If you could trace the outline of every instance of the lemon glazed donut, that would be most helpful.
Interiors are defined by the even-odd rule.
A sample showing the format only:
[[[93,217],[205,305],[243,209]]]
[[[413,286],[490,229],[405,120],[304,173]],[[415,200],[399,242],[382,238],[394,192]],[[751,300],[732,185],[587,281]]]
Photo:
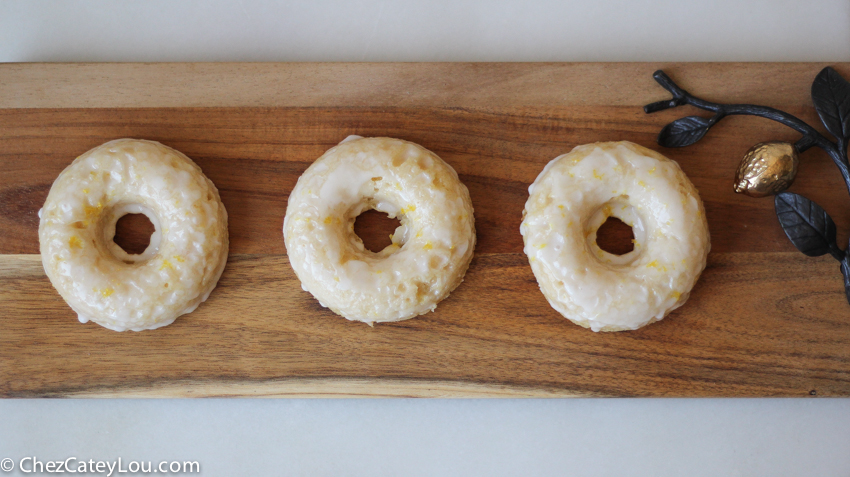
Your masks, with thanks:
[[[348,319],[369,323],[405,320],[431,311],[460,284],[471,260],[476,239],[472,205],[467,188],[460,182],[454,169],[433,153],[416,144],[396,139],[351,136],[318,159],[303,173],[289,197],[283,230],[289,260],[304,289],[316,297],[321,304]],[[399,219],[401,224],[391,237],[392,244],[376,253],[367,250],[352,229],[356,217],[368,209],[374,209]]]
[[[114,331],[154,329],[171,323],[179,316],[192,311],[209,296],[225,266],[228,249],[227,214],[216,188],[195,163],[180,152],[153,141],[121,139],[108,142],[81,155],[57,177],[40,212],[39,240],[43,266],[50,281],[83,323],[90,320]],[[129,213],[143,213],[156,227],[147,249],[139,255],[130,255],[114,243],[115,225],[119,218]]]
[[[578,325],[597,331],[633,330],[663,318],[668,313],[684,304],[706,264],[710,241],[703,205],[696,190],[677,163],[649,149],[626,141],[596,143],[576,147],[570,153],[557,157],[548,164],[530,187],[521,228],[525,251],[541,290],[553,308]],[[615,217],[632,227],[635,238],[633,251],[619,256],[601,250],[596,243],[596,231],[610,217]]]

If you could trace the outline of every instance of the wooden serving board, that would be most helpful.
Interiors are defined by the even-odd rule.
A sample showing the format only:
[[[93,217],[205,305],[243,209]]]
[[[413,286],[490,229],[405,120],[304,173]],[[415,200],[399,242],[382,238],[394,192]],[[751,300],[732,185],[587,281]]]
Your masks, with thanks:
[[[813,124],[819,124],[809,97],[810,83],[824,64],[301,64],[4,64],[0,70],[0,395],[11,397],[56,396],[728,396],[850,396],[850,313],[837,264],[831,258],[813,259],[796,252],[779,227],[770,201],[734,195],[731,184],[740,157],[755,141],[796,139],[795,133],[780,125],[754,117],[724,118],[698,145],[676,150],[659,148],[654,139],[664,123],[698,111],[686,107],[645,116],[641,105],[669,97],[650,77],[660,67],[689,91],[717,101],[762,103],[786,110]],[[218,187],[230,216],[230,260],[216,290],[198,310],[157,331],[115,333],[92,323],[80,324],[45,276],[38,253],[37,214],[54,179],[76,156],[103,142],[120,137],[155,139],[192,157]],[[479,243],[465,282],[431,314],[399,323],[370,326],[346,321],[320,306],[300,285],[286,259],[281,227],[289,191],[311,161],[349,134],[397,137],[419,143],[452,164],[472,193]],[[706,207],[713,242],[708,266],[687,304],[660,322],[634,332],[594,333],[570,323],[550,308],[539,290],[523,252],[519,227],[528,186],[549,160],[581,143],[625,139],[656,149],[679,162],[699,190]],[[850,220],[847,194],[833,164],[818,149],[805,152],[794,190],[820,203],[837,222],[841,243],[846,243]],[[835,68],[850,78],[850,63]]]

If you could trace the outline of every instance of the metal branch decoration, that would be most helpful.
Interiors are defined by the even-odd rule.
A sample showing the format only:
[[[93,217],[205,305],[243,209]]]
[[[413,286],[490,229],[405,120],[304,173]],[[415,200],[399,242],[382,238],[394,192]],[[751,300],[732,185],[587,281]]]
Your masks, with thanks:
[[[689,116],[674,121],[663,128],[658,136],[657,142],[664,147],[684,147],[698,142],[712,126],[728,115],[753,115],[779,122],[799,132],[802,136],[796,143],[772,142],[755,144],[745,155],[736,173],[735,191],[755,197],[762,197],[775,194],[775,209],[780,224],[788,237],[798,250],[809,256],[820,256],[828,253],[840,262],[840,269],[844,277],[845,295],[850,303],[850,247],[843,249],[836,243],[836,226],[828,214],[816,203],[798,194],[783,191],[790,186],[796,174],[799,154],[814,146],[820,147],[827,153],[838,168],[850,192],[850,166],[848,162],[847,149],[850,138],[850,84],[831,67],[826,67],[815,78],[811,91],[814,106],[823,124],[836,141],[830,141],[811,126],[793,115],[769,107],[745,104],[717,104],[695,97],[677,85],[660,69],[652,75],[658,83],[673,95],[672,100],[655,102],[644,107],[646,114],[688,104],[715,114],[711,117]]]

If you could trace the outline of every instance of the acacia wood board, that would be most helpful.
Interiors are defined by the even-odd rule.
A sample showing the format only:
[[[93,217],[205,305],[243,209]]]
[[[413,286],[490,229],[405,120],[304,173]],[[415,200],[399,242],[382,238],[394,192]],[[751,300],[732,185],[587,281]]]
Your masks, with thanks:
[[[763,103],[790,112],[822,130],[809,98],[810,84],[824,63],[665,63],[241,64],[8,64],[0,65],[0,395],[8,397],[113,396],[386,396],[517,397],[610,396],[850,396],[850,313],[837,263],[830,258],[809,258],[795,251],[777,223],[771,199],[757,200],[734,194],[731,183],[740,158],[756,141],[798,139],[792,130],[754,117],[727,117],[694,146],[666,150],[655,143],[656,134],[668,121],[700,112],[687,106],[646,116],[641,106],[669,96],[650,76],[659,67],[690,92],[714,101]],[[55,177],[78,155],[106,141],[123,137],[152,139],[178,149],[196,161],[219,189],[229,215],[230,259],[218,285],[206,303],[169,326],[154,331],[116,333],[92,323],[80,324],[45,276],[38,253],[38,212]],[[322,153],[350,134],[397,137],[424,145],[452,165],[470,190],[479,244],[465,280],[433,313],[399,323],[370,326],[345,320],[322,307],[301,287],[288,262],[280,228],[288,196],[300,174]],[[539,290],[523,251],[519,227],[528,187],[548,161],[581,143],[625,139],[654,149],[679,162],[704,199],[712,241],[708,264],[689,301],[662,321],[633,332],[595,333],[570,323],[551,308]],[[804,152],[794,190],[820,203],[837,222],[840,243],[847,243],[850,220],[848,197],[836,168],[820,150]],[[376,239],[380,232],[367,224],[358,230],[365,240]],[[850,78],[850,63],[832,65]]]

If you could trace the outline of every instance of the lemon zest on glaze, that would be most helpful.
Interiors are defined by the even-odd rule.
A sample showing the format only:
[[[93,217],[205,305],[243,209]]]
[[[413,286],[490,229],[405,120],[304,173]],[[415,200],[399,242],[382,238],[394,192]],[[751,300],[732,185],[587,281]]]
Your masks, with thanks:
[[[96,206],[92,207],[93,206],[85,206],[84,209],[86,217],[92,217],[98,214],[103,208],[102,202],[98,202]]]
[[[78,237],[76,235],[71,237],[70,238],[68,242],[70,248],[82,248],[83,244],[82,240]]]

